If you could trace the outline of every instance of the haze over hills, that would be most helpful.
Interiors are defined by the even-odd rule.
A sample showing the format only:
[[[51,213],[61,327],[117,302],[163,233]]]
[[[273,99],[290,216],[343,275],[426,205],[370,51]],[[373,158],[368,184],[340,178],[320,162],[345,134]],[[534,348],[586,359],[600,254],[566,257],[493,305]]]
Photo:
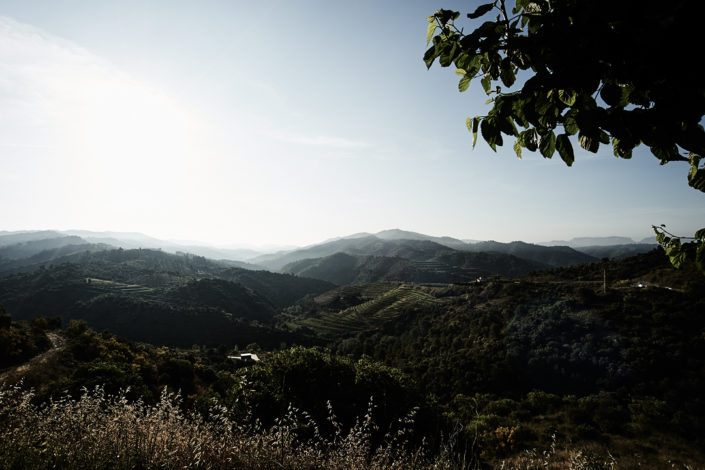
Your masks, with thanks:
[[[472,253],[449,249],[444,251],[429,253],[430,258],[412,260],[397,256],[352,255],[340,252],[325,257],[300,260],[288,264],[281,269],[282,272],[323,280],[340,285],[369,282],[388,281],[399,281],[421,283],[460,283],[473,281],[482,276],[498,276],[513,277],[549,268],[546,264],[531,261],[500,253]]]
[[[263,255],[250,261],[274,270],[281,270],[287,265],[300,260],[322,258],[339,252],[357,256],[398,256],[415,261],[432,261],[435,256],[448,251],[491,252],[514,255],[525,260],[534,261],[543,265],[562,266],[586,262],[597,261],[593,257],[566,247],[546,247],[520,242],[513,242],[509,244],[496,242],[483,242],[472,244],[450,237],[437,237],[395,229],[372,234],[359,233],[352,236],[335,239],[300,249]]]
[[[287,252],[261,256],[251,260],[272,270],[280,270],[287,264],[305,259],[310,259],[323,257],[338,253],[345,253],[353,255],[392,256],[397,256],[414,261],[426,261],[436,253],[441,253],[449,249],[448,247],[429,240],[407,239],[381,239],[374,235],[353,238],[346,238]]]
[[[573,248],[577,248],[599,246],[626,245],[633,244],[649,244],[656,245],[657,243],[654,237],[648,237],[638,241],[636,241],[629,237],[613,236],[609,236],[607,237],[576,237],[569,240],[555,240],[548,242],[539,243],[539,245],[550,246],[568,246]]]
[[[262,252],[247,248],[229,248],[215,247],[192,243],[179,243],[171,241],[162,240],[139,233],[107,232],[94,232],[79,230],[70,230],[65,233],[79,236],[90,243],[103,243],[125,249],[144,248],[161,249],[170,253],[185,252],[207,257],[213,259],[224,259],[236,261],[243,261],[262,254]]]
[[[590,255],[596,258],[621,259],[639,254],[646,253],[654,249],[658,245],[654,243],[632,243],[623,245],[589,246],[577,248],[582,252]]]
[[[521,242],[504,243],[489,241],[471,243],[451,237],[438,237],[397,229],[390,229],[373,234],[362,232],[340,237],[305,247],[265,253],[247,248],[226,248],[195,244],[180,244],[172,241],[162,240],[135,232],[95,232],[83,230],[58,231],[54,230],[11,232],[0,232],[0,274],[17,270],[30,270],[43,264],[64,258],[83,251],[98,251],[116,248],[129,249],[143,248],[158,249],[171,253],[189,253],[227,262],[232,266],[248,269],[279,271],[291,263],[308,259],[322,258],[338,253],[361,257],[396,257],[415,262],[429,262],[445,251],[452,250],[477,253],[488,252],[515,256],[524,260],[539,263],[533,269],[540,269],[545,265],[557,267],[595,261],[604,257],[619,258],[645,252],[653,248],[653,244],[638,244],[624,237],[577,238],[560,245],[545,246]],[[417,266],[413,269],[424,271],[423,267]],[[495,274],[510,275],[506,271]],[[611,244],[625,241],[629,243]],[[549,244],[563,243],[556,241]]]
[[[197,245],[181,245],[170,241],[162,240],[139,233],[125,232],[94,232],[82,230],[61,231],[47,230],[43,231],[0,232],[0,273],[16,270],[29,270],[49,262],[59,262],[64,258],[80,252],[116,249],[156,249],[171,253],[188,253],[213,259],[227,261],[229,265],[249,269],[265,269],[262,267],[240,261],[261,253],[248,249],[231,249]]]
[[[555,246],[549,247],[517,241],[509,243],[503,243],[492,241],[486,241],[467,245],[466,250],[476,252],[494,252],[514,255],[521,258],[546,264],[556,267],[560,267],[597,261],[594,257],[576,250],[567,246]]]

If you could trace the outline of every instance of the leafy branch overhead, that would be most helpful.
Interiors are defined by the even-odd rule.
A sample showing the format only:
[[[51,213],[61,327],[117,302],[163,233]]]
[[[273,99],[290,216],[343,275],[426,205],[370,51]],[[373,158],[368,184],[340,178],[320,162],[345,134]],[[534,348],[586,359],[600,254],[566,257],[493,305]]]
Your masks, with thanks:
[[[694,261],[698,269],[705,275],[705,229],[698,230],[693,237],[682,237],[674,235],[668,231],[664,225],[653,227],[658,242],[664,249],[666,254],[669,258],[671,263],[674,267],[678,268],[688,261]],[[689,244],[683,244],[683,240],[690,240]]]
[[[594,154],[604,145],[610,145],[615,156],[630,159],[635,148],[643,143],[662,164],[679,160],[689,164],[688,185],[705,193],[705,130],[701,124],[705,111],[705,80],[694,70],[699,58],[700,24],[705,8],[699,0],[648,1],[518,0],[510,11],[503,0],[481,4],[465,16],[470,20],[488,17],[488,21],[471,24],[475,27],[468,33],[460,26],[460,12],[441,9],[428,18],[426,64],[429,68],[437,61],[443,67],[454,66],[459,77],[458,90],[467,91],[474,80],[479,82],[491,105],[487,114],[467,118],[467,127],[473,135],[473,148],[479,134],[493,150],[504,144],[506,137],[514,140],[513,148],[520,158],[524,148],[550,159],[557,152],[568,166],[575,161],[574,144]],[[705,256],[703,237],[691,237],[699,247],[699,257]]]
[[[504,0],[479,5],[467,18],[493,17],[466,34],[458,25],[461,13],[442,9],[428,17],[427,41],[430,46],[423,58],[429,68],[437,59],[442,67],[454,66],[460,78],[459,91],[466,91],[473,80],[478,79],[492,106],[487,114],[468,119],[468,127],[475,136],[479,132],[492,149],[504,144],[503,135],[515,138],[515,151],[520,157],[522,149],[537,151],[548,159],[557,152],[569,166],[574,162],[573,135],[580,147],[594,153],[603,145],[611,144],[614,155],[630,159],[634,148],[644,143],[661,162],[690,161],[693,177],[688,180],[695,189],[705,190],[703,170],[698,168],[699,157],[705,154],[705,129],[699,124],[705,112],[705,80],[694,71],[693,47],[700,42],[698,22],[705,11],[700,2],[684,0],[670,2],[602,1],[563,0],[559,2],[544,0],[517,0],[514,10],[508,11]]]

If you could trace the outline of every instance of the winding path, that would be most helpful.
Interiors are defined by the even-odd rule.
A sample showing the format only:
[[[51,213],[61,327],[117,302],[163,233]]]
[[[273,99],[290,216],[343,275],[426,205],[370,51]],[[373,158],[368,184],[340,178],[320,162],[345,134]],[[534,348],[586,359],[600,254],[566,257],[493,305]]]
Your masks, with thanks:
[[[0,385],[12,376],[22,376],[34,366],[45,363],[53,356],[65,348],[65,339],[60,334],[53,332],[47,332],[46,334],[52,345],[50,349],[34,357],[23,364],[9,368],[0,374]]]

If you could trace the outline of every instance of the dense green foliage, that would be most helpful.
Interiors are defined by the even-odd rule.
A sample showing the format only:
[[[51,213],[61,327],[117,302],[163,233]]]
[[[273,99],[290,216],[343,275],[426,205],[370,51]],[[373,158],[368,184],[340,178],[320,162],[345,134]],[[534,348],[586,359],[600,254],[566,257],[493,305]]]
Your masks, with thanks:
[[[698,439],[704,428],[705,404],[699,392],[705,385],[705,309],[704,286],[694,271],[675,271],[659,250],[632,259],[558,269],[517,282],[493,281],[451,286],[407,286],[392,284],[346,286],[285,311],[287,321],[327,338],[332,349],[350,357],[369,356],[405,371],[443,406],[446,418],[462,424],[467,442],[478,441],[486,459],[505,455],[497,448],[512,429],[512,449],[546,445],[552,431],[574,442],[597,440],[610,445],[613,452],[626,452],[636,438],[642,447],[658,454],[658,442],[664,434],[702,444]],[[602,295],[603,270],[607,273],[609,290]]]
[[[307,412],[319,425],[319,432],[331,436],[336,429],[328,420],[330,412],[335,413],[338,425],[348,430],[355,424],[355,420],[369,413],[383,433],[407,414],[422,404],[423,398],[410,378],[399,371],[367,358],[355,360],[333,354],[327,350],[297,347],[281,352],[251,367],[231,392],[236,399],[231,402],[234,410],[242,417],[251,412],[267,426],[271,425],[275,419],[285,414],[290,405]]]
[[[35,319],[31,324],[11,322],[11,317],[5,313],[4,309],[0,306],[0,369],[24,362],[49,348],[50,342],[46,336],[42,328],[49,321],[42,317]]]
[[[655,1],[589,2],[574,0],[558,2],[518,0],[513,12],[507,11],[504,0],[498,0],[481,6],[467,17],[478,18],[489,14],[498,15],[466,34],[454,25],[460,13],[441,9],[429,18],[428,39],[434,42],[423,58],[429,67],[438,58],[441,66],[455,65],[461,78],[459,88],[464,91],[475,76],[480,76],[485,93],[492,96],[492,108],[486,116],[478,116],[469,121],[473,134],[480,128],[483,137],[491,147],[503,144],[502,133],[517,139],[517,153],[523,148],[538,150],[548,159],[556,150],[569,166],[574,158],[569,136],[577,133],[580,146],[595,153],[601,144],[612,143],[616,157],[629,158],[634,147],[644,142],[661,162],[688,160],[679,153],[679,148],[698,156],[705,154],[705,132],[700,125],[705,109],[705,84],[694,76],[683,72],[683,64],[689,63],[691,51],[685,45],[698,43],[698,20],[703,10],[698,1],[686,0],[664,3]],[[704,174],[695,174],[690,180],[691,185],[702,190]],[[655,66],[653,57],[661,57],[666,62]],[[559,127],[564,133],[555,136]]]

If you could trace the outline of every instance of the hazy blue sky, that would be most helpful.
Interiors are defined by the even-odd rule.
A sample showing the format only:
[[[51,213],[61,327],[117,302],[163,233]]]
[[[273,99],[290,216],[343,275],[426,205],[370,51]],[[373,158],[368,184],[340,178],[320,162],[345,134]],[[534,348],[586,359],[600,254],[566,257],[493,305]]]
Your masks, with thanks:
[[[690,234],[705,224],[705,195],[687,187],[685,163],[662,166],[643,148],[629,161],[615,159],[606,147],[597,155],[579,152],[573,167],[526,152],[520,161],[508,146],[495,154],[482,142],[472,151],[472,138],[465,128],[465,117],[486,112],[484,94],[477,83],[461,95],[453,70],[424,66],[426,17],[439,7],[472,10],[476,2],[354,1],[128,1],[0,1],[0,231],[41,228],[136,231],[163,238],[200,240],[224,244],[306,244],[356,232],[397,228],[458,238],[539,241],[585,236],[623,235],[638,238],[649,236],[651,224],[665,223],[675,232]]]

